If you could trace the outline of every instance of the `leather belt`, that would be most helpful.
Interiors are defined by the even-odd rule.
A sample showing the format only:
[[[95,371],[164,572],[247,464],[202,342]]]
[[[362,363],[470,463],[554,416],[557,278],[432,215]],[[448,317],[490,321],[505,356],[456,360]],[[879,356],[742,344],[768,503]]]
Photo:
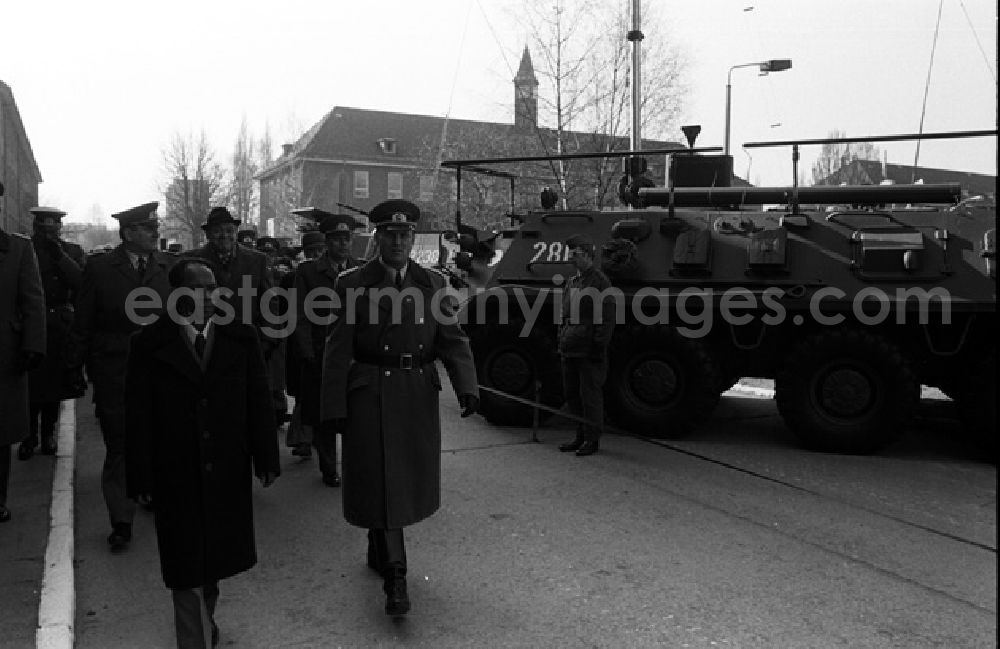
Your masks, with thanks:
[[[433,362],[435,360],[433,356],[427,356],[420,354],[403,353],[401,354],[355,354],[354,360],[359,363],[375,365],[381,367],[405,370],[412,370]]]

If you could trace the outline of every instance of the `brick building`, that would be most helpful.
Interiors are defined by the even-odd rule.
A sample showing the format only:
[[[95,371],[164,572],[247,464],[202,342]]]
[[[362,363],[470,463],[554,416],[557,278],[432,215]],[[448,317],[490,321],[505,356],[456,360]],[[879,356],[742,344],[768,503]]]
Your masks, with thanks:
[[[42,179],[11,90],[4,82],[0,81],[0,180],[5,188],[4,196],[0,196],[0,227],[9,232],[28,234],[32,233],[32,217],[28,210],[38,205],[38,186]]]
[[[296,223],[288,211],[306,205],[339,212],[338,202],[366,211],[387,198],[404,198],[416,202],[423,212],[422,227],[429,230],[454,228],[454,172],[439,167],[441,160],[507,156],[539,155],[556,151],[554,130],[537,126],[537,79],[526,47],[513,83],[514,124],[448,118],[336,106],[294,143],[284,145],[281,156],[259,175],[261,229],[275,236],[295,238]],[[508,179],[463,174],[463,220],[480,228],[500,223],[511,206],[536,205],[539,188],[553,183],[552,168],[546,165],[512,165],[504,170],[519,177],[516,196],[511,196]],[[564,153],[628,150],[628,139],[581,132],[564,132],[562,145]],[[576,181],[567,191],[576,205],[607,204],[607,197],[597,189],[597,181],[583,179],[599,163],[578,161],[570,175]],[[610,161],[597,174],[606,180],[619,172],[620,162]],[[644,140],[643,148],[683,148],[679,143]],[[650,161],[652,177],[663,177],[661,161]]]

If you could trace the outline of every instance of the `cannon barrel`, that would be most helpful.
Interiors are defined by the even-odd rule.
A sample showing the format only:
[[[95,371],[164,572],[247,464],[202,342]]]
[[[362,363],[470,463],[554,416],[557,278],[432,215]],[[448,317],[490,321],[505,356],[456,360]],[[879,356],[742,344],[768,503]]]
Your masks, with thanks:
[[[794,201],[799,204],[828,204],[877,205],[895,203],[957,203],[961,198],[961,186],[957,183],[939,184],[888,185],[866,186],[818,186],[793,188],[788,187],[680,187],[673,190],[673,206],[678,207],[711,207],[722,208],[739,205],[789,204]],[[639,194],[644,206],[669,206],[671,191],[663,187],[639,189]]]

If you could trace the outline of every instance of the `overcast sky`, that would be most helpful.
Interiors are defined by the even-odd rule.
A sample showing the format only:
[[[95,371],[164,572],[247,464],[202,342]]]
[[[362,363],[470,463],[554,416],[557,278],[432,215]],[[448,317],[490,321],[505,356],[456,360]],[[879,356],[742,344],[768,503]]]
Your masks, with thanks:
[[[159,197],[164,176],[160,154],[173,133],[204,129],[222,157],[229,152],[243,116],[256,134],[268,124],[278,144],[292,140],[336,105],[512,123],[512,76],[528,34],[515,18],[518,0],[282,0],[170,0],[161,3],[101,0],[3,0],[0,78],[11,87],[44,180],[39,201],[67,209],[71,220],[85,220],[95,205],[110,213]],[[994,0],[945,0],[929,86],[926,82],[940,0],[659,0],[660,23],[643,25],[647,38],[668,39],[679,46],[689,60],[683,124],[702,124],[699,146],[723,143],[726,75],[732,65],[774,58],[792,58],[793,69],[761,78],[753,68],[733,72],[732,142],[736,171],[757,184],[788,184],[791,180],[789,151],[747,154],[739,145],[747,141],[826,137],[834,128],[853,136],[918,132],[925,86],[928,90],[924,132],[994,129],[997,123],[997,20]],[[996,138],[922,144],[919,164],[996,174]],[[886,145],[890,162],[913,164],[915,143]],[[814,151],[802,152],[806,167]]]

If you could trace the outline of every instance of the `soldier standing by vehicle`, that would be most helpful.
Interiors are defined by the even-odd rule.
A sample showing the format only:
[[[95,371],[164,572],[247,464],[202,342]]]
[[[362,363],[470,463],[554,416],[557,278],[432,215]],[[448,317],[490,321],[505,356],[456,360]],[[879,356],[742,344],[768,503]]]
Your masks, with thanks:
[[[68,374],[63,353],[64,343],[73,320],[73,299],[81,286],[85,255],[80,245],[60,240],[61,220],[67,212],[49,207],[36,207],[29,210],[34,216],[32,242],[38,262],[45,295],[46,309],[46,357],[41,366],[29,374],[30,432],[18,447],[19,460],[30,460],[41,440],[41,453],[53,456],[57,450],[55,427],[58,419],[60,400],[83,395],[68,392]]]
[[[41,279],[31,243],[26,237],[8,234],[0,227],[0,523],[9,521],[12,515],[6,505],[9,480],[11,445],[23,439],[28,431],[29,406],[27,373],[41,363],[46,350],[46,328],[45,305]],[[5,192],[0,182],[0,197]]]
[[[157,202],[152,202],[112,215],[119,222],[121,242],[113,251],[91,258],[84,270],[82,284],[75,303],[75,315],[70,335],[69,367],[86,364],[87,373],[93,385],[93,398],[106,449],[106,455],[101,475],[102,489],[112,528],[108,541],[112,553],[124,550],[131,540],[135,505],[126,495],[125,440],[125,378],[130,336],[141,327],[130,315],[142,316],[162,313],[169,291],[167,274],[176,257],[158,251]],[[150,289],[160,296],[160,308],[139,308],[133,315],[125,309],[134,291],[141,288]]]
[[[407,568],[403,529],[432,515],[440,506],[441,437],[438,398],[441,384],[434,361],[441,358],[447,369],[465,417],[474,413],[479,404],[475,370],[468,340],[457,322],[450,322],[434,309],[448,281],[410,259],[419,208],[406,200],[391,200],[378,204],[369,214],[379,245],[379,257],[338,276],[336,289],[342,306],[326,344],[323,366],[321,420],[333,420],[334,430],[343,436],[343,513],[349,524],[368,529],[368,566],[382,575],[386,614],[403,615],[411,609],[405,579]]]
[[[325,288],[332,293],[339,273],[358,266],[360,262],[350,256],[353,229],[359,226],[352,216],[327,212],[314,208],[304,208],[293,212],[316,220],[326,246],[324,254],[314,261],[304,263],[299,266],[295,283],[297,304],[297,324],[293,339],[302,368],[299,386],[303,423],[311,427],[323,482],[329,487],[338,487],[341,483],[337,468],[337,433],[331,429],[329,423],[320,422],[320,389],[324,346],[328,332],[329,312],[317,313],[312,322],[304,316],[305,301],[312,291]]]
[[[576,436],[573,441],[559,445],[560,452],[574,452],[578,456],[589,456],[598,451],[603,421],[603,387],[607,373],[607,350],[614,328],[613,313],[609,309],[609,303],[600,293],[611,287],[610,279],[595,266],[595,246],[589,238],[582,235],[574,235],[565,240],[577,273],[567,283],[563,297],[562,324],[559,329],[558,347],[562,360],[563,379],[565,398],[571,412],[594,423],[577,425]],[[582,301],[590,294],[590,308],[586,309]]]

